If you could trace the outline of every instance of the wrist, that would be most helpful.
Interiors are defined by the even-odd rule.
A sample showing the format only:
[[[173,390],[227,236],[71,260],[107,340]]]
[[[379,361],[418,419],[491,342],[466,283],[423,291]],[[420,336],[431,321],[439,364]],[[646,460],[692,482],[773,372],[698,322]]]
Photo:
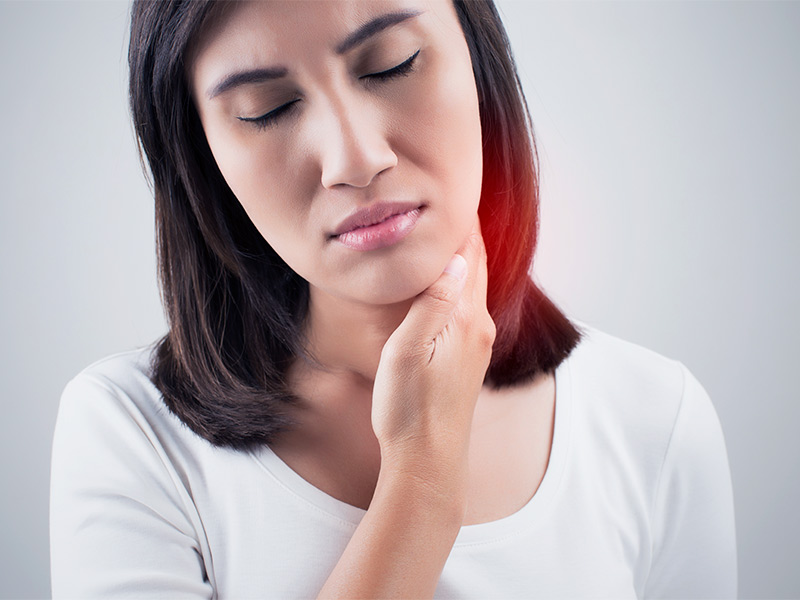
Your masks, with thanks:
[[[376,494],[383,488],[395,490],[402,489],[405,495],[419,501],[427,508],[449,514],[460,527],[466,510],[467,498],[467,453],[449,449],[445,452],[438,452],[419,444],[412,449],[395,446],[381,449],[382,462],[376,489]]]

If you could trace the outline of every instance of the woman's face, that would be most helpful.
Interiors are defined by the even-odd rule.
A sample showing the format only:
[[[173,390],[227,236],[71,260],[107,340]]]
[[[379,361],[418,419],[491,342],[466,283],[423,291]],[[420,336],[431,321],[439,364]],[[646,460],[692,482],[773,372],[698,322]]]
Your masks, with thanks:
[[[469,233],[479,204],[482,169],[482,148],[477,94],[468,48],[450,0],[356,0],[296,1],[271,0],[234,3],[214,20],[195,43],[186,66],[193,97],[211,149],[224,178],[258,230],[284,261],[312,286],[312,294],[323,292],[341,298],[369,304],[387,304],[409,299],[430,286]]]

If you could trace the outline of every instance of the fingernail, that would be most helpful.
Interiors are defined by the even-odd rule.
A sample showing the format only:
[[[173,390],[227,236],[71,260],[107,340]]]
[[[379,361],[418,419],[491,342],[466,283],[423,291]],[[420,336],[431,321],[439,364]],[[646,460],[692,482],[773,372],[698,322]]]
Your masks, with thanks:
[[[450,260],[443,271],[452,274],[459,281],[464,278],[467,272],[467,263],[463,256],[459,254],[455,254]]]

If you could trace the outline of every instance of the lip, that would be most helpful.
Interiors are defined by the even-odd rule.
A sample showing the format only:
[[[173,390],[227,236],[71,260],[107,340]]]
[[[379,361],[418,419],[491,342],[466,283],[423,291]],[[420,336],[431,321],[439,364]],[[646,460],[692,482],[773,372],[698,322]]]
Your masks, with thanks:
[[[414,228],[424,206],[417,203],[401,202],[387,202],[369,206],[355,212],[339,224],[330,238],[352,249],[363,251],[378,249],[395,244],[408,235]]]

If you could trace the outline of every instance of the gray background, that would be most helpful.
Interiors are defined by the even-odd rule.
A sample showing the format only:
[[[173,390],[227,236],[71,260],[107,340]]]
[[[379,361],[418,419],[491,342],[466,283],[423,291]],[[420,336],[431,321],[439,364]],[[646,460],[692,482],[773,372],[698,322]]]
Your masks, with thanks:
[[[720,415],[728,445],[737,504],[741,597],[800,597],[800,548],[798,442],[797,341],[800,336],[797,227],[800,180],[800,3],[692,2],[531,2],[500,0],[534,119],[542,165],[542,225],[535,277],[571,316],[685,362],[707,388]],[[49,593],[47,525],[50,444],[60,391],[67,380],[88,363],[110,353],[149,343],[165,330],[155,280],[151,197],[140,171],[127,115],[124,59],[128,4],[116,2],[1,3],[0,8],[0,307],[2,354],[0,445],[0,576],[2,597],[46,597]]]

